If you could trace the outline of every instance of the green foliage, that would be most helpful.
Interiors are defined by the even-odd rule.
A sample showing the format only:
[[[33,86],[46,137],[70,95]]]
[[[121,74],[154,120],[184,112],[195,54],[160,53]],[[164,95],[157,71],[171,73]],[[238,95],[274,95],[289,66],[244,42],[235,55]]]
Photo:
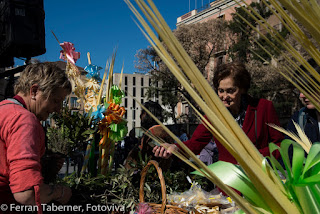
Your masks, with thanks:
[[[239,60],[245,62],[252,60],[262,61],[261,58],[256,55],[257,54],[262,57],[267,60],[271,60],[270,56],[259,46],[253,42],[253,37],[259,43],[275,57],[279,56],[279,52],[269,45],[263,37],[257,37],[257,33],[251,29],[251,27],[238,16],[240,16],[247,20],[252,26],[256,26],[259,24],[241,7],[236,9],[236,13],[232,14],[233,18],[229,23],[228,27],[232,33],[236,37],[233,41],[233,44],[229,48],[228,52],[230,56],[233,60]],[[266,20],[273,14],[265,5],[261,3],[254,2],[249,5],[260,14]],[[273,37],[269,33],[265,33],[265,35],[276,47],[281,47]],[[279,33],[285,38],[288,32],[284,27]],[[263,27],[261,27],[261,31],[264,31]],[[253,54],[251,50],[254,50],[255,54]]]
[[[233,35],[237,35],[235,40],[233,40],[233,44],[230,46],[228,52],[230,57],[234,60],[239,60],[244,62],[248,61],[247,57],[249,53],[249,49],[252,45],[251,40],[251,35],[246,32],[251,32],[250,26],[247,25],[237,14],[237,13],[241,16],[245,18],[248,22],[252,24],[255,22],[245,11],[242,7],[238,7],[240,8],[236,8],[236,13],[232,14],[233,19],[229,22],[228,27]]]
[[[88,174],[83,176],[80,181],[75,172],[74,172],[60,180],[59,183],[62,183],[68,186],[72,189],[72,195],[71,200],[67,203],[71,205],[92,204],[102,204],[101,197],[101,195],[104,195],[105,191],[108,187],[106,183],[106,176],[100,174],[95,177],[92,177]]]
[[[62,125],[61,127],[53,128],[48,128],[46,133],[48,140],[48,149],[55,153],[60,153],[64,155],[67,155],[72,149],[72,145],[74,142],[69,138],[70,132],[70,131],[66,126]]]
[[[135,168],[127,169],[122,166],[117,170],[116,174],[111,177],[110,181],[105,182],[109,188],[107,188],[104,194],[101,198],[101,202],[103,203],[112,202],[112,203],[124,205],[126,209],[133,210],[138,202],[139,197],[139,189],[137,183],[135,183],[133,179],[135,171]]]
[[[111,176],[107,177],[99,174],[96,178],[89,175],[84,175],[79,182],[79,181],[75,174],[66,177],[60,181],[71,187],[73,191],[73,195],[71,199],[71,204],[85,204],[89,203],[94,204],[102,204],[111,203],[123,205],[125,206],[127,211],[133,211],[139,202],[139,195],[141,172],[150,159],[146,156],[143,157],[140,152],[138,163],[132,164],[133,167],[128,169],[121,165]],[[171,194],[174,192],[183,192],[189,189],[191,185],[187,180],[187,177],[193,169],[184,167],[177,170],[163,172],[163,176],[165,181],[167,194]],[[156,169],[152,166],[148,170],[145,182],[144,191],[145,201],[156,203],[161,203],[162,198],[160,182]],[[210,186],[205,178],[200,177],[192,174],[191,179],[197,182],[203,187]]]
[[[92,128],[94,121],[92,119],[91,114],[84,115],[77,112],[73,112],[66,107],[59,113],[55,113],[52,117],[54,119],[55,125],[54,127],[50,127],[47,129],[48,145],[49,150],[61,153],[66,155],[73,151],[82,151],[86,149],[87,141],[91,139],[90,135],[96,132],[96,128]]]
[[[168,107],[169,111],[164,110],[163,112],[164,120],[169,120],[167,119],[171,118],[175,121],[175,117],[174,110],[176,105],[179,101],[179,97],[178,94],[180,91],[179,86],[180,88],[180,84],[174,76],[167,70],[160,70],[158,71],[152,71],[151,74],[152,77],[151,80],[152,85],[148,87],[147,94],[146,92],[146,97],[150,99],[150,98],[157,97],[155,98],[161,97],[162,104]]]

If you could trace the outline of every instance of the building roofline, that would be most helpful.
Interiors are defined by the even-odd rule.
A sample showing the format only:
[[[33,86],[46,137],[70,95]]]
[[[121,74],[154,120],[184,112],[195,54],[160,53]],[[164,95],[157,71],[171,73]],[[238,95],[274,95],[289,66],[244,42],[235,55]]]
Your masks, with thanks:
[[[212,2],[210,7],[195,14],[196,15],[192,15],[184,19],[179,22],[177,22],[176,26],[178,27],[182,25],[189,24],[193,24],[210,17],[214,14],[221,12],[226,9],[232,6],[237,5],[237,3],[232,0],[217,0],[213,2]],[[178,19],[183,16],[185,15],[185,14],[181,16]],[[229,4],[232,3],[234,4]]]

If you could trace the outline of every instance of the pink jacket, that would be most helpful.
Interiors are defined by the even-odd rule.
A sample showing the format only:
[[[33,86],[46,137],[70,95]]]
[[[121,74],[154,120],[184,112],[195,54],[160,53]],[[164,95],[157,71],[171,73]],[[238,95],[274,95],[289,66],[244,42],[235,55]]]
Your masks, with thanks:
[[[38,186],[42,183],[43,179],[41,172],[40,157],[44,154],[45,148],[45,136],[43,128],[35,115],[23,107],[12,102],[12,101],[5,100],[0,103],[0,204],[6,203],[6,204],[15,202],[12,193],[21,192]]]

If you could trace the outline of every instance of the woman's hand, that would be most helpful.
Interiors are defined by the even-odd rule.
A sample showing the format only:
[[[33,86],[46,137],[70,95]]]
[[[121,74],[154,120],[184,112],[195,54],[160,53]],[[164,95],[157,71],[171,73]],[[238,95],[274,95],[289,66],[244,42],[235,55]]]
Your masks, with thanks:
[[[155,157],[162,157],[160,158],[168,159],[172,155],[174,151],[178,151],[178,147],[174,144],[172,144],[164,143],[164,146],[156,146],[153,148],[153,152]]]

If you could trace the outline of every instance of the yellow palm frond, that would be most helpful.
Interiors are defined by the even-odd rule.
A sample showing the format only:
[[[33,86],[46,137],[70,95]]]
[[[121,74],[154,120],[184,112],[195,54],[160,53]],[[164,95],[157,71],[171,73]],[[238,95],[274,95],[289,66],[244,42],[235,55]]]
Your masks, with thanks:
[[[267,38],[261,31],[251,24],[243,17],[239,14],[237,14],[239,18],[245,22],[265,40],[275,50],[283,56],[287,63],[283,66],[286,68],[282,70],[278,67],[275,68],[296,87],[314,104],[318,111],[320,111],[320,88],[319,84],[320,80],[320,75],[294,47],[285,40],[274,28],[249,5],[243,0],[235,0],[238,4],[242,3],[247,6],[243,8],[251,18],[252,18],[278,42],[286,52],[282,51],[280,47],[276,47],[274,43]],[[320,66],[320,51],[304,33],[292,17],[293,17],[303,25],[308,31],[319,46],[320,42],[320,26],[314,23],[319,23],[320,19],[319,13],[319,4],[314,0],[309,1],[281,0],[278,1],[272,0],[267,1],[263,0],[262,1],[277,18],[281,21],[284,26],[304,48],[315,61]],[[299,64],[299,65],[290,58],[289,53]],[[307,71],[302,70],[299,66],[303,65]]]
[[[299,125],[293,121],[295,127],[298,133],[298,135],[297,135],[291,131],[289,131],[283,128],[273,124],[267,124],[271,127],[281,132],[289,137],[294,141],[301,145],[302,148],[308,153],[309,153],[311,146],[312,143],[311,143],[309,139]]]
[[[148,4],[142,0],[135,1],[158,35],[158,37],[129,0],[125,0],[128,5],[142,25],[140,28],[150,43],[167,66],[194,100],[201,108],[214,128],[210,130],[230,153],[234,156],[270,208],[275,213],[298,213],[296,206],[289,200],[283,191],[281,191],[280,183],[276,182],[275,176],[272,171],[267,175],[262,168],[263,157],[262,156],[239,126],[206,80],[168,27],[161,15],[151,0],[147,0]],[[208,177],[234,199],[239,206],[247,213],[255,213],[256,211],[240,198],[217,178],[198,158],[193,158],[197,163],[204,170]],[[173,137],[183,150],[192,157],[195,155],[178,139],[174,135],[170,137]],[[173,59],[158,38],[159,36],[176,60]]]

